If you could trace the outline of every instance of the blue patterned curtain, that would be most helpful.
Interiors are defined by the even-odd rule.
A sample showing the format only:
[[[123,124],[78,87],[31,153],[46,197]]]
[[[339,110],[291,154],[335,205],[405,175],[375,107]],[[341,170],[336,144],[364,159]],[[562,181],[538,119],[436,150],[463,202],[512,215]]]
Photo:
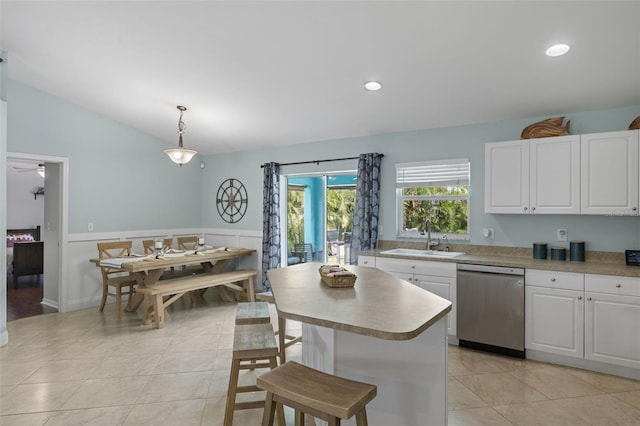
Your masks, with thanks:
[[[357,254],[359,250],[375,249],[377,247],[378,235],[378,222],[380,206],[380,165],[383,154],[375,153],[359,154],[357,177],[357,184],[355,205],[353,223],[352,238],[349,264],[357,264]]]
[[[262,284],[265,292],[271,289],[267,276],[267,270],[279,268],[281,256],[280,252],[281,242],[281,236],[279,216],[280,198],[280,164],[271,162],[264,164],[263,205],[263,233],[262,256]]]

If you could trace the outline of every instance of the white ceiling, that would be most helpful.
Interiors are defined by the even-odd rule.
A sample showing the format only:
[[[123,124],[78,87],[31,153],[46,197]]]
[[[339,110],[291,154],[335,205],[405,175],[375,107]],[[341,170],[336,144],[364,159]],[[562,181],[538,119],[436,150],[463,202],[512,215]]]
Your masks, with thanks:
[[[206,154],[263,148],[321,140],[541,116],[640,104],[640,1],[615,2],[487,1],[398,1],[316,2],[180,1],[0,1],[0,47],[9,53],[9,77],[176,144],[178,104],[187,106],[185,146]],[[558,41],[572,45],[571,53],[555,59],[544,56],[545,48]],[[366,92],[363,83],[373,78],[385,85],[380,92]]]

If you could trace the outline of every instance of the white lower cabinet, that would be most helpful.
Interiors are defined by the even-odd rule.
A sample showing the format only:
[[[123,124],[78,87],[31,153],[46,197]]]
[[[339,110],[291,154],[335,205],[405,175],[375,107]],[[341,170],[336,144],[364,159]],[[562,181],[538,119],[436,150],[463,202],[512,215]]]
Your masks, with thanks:
[[[640,369],[640,278],[634,278],[602,276],[586,274],[585,279],[585,297],[586,301],[585,318],[585,358],[598,361]]]
[[[375,261],[376,267],[392,275],[405,280],[417,286],[448,300],[452,302],[452,309],[447,317],[447,325],[448,335],[456,336],[456,264],[447,262],[421,261],[402,259],[394,259],[377,257]]]
[[[527,270],[525,280],[526,286],[525,301],[526,299],[525,348],[534,350],[577,358],[597,361],[625,367],[640,368],[640,278],[533,270]]]
[[[584,309],[583,292],[579,291],[540,287],[527,285],[525,293],[526,306],[525,311],[526,322],[525,333],[525,349],[532,349],[580,358],[584,357],[584,330],[583,321]]]

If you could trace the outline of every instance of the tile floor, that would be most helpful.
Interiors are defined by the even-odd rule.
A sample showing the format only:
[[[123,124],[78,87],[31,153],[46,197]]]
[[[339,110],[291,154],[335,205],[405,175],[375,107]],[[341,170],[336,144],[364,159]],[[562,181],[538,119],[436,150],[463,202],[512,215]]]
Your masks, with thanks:
[[[212,290],[191,306],[187,297],[171,306],[171,321],[161,330],[140,325],[139,314],[125,314],[118,321],[112,304],[101,315],[97,308],[61,314],[49,314],[9,322],[10,343],[0,349],[0,425],[37,425],[222,425],[234,328],[235,304],[220,302]],[[640,425],[640,382],[568,368],[471,351],[451,346],[449,358],[449,425]],[[235,425],[260,425],[261,410],[244,410],[235,413]],[[300,359],[300,345],[288,349],[289,359]],[[246,371],[240,381],[249,381],[255,373]],[[289,322],[293,333],[299,332],[299,324]]]

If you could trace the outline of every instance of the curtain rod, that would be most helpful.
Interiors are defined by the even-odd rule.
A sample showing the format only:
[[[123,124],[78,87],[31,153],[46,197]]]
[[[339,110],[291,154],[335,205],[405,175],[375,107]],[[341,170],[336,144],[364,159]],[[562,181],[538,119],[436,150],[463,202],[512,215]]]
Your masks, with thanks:
[[[347,157],[343,158],[329,159],[319,160],[305,161],[299,162],[281,163],[277,163],[278,165],[283,166],[291,165],[308,164],[318,164],[324,162],[342,161],[345,160],[356,160],[360,158],[358,157]],[[263,164],[259,167],[264,168],[265,164]],[[380,154],[381,159],[383,156],[384,158],[384,154]]]

